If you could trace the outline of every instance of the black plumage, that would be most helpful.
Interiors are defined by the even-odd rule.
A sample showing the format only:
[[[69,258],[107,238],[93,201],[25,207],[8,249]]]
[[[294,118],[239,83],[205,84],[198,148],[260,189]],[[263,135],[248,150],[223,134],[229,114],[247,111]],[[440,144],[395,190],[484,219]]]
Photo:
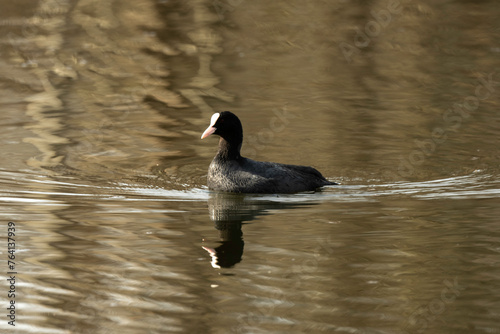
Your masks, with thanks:
[[[243,193],[292,193],[315,190],[323,186],[336,184],[325,179],[320,172],[311,167],[268,162],[262,162],[242,157],[240,151],[243,139],[243,131],[241,123],[236,115],[228,111],[213,114],[210,126],[206,129],[201,138],[205,138],[212,134],[220,135],[219,150],[209,166],[207,182],[209,189],[219,191]]]

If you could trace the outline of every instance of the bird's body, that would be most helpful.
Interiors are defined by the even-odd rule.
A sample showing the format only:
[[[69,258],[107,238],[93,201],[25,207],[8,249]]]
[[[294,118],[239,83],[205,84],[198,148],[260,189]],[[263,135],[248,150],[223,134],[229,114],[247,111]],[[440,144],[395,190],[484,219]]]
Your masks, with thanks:
[[[242,193],[291,193],[314,190],[322,186],[335,184],[325,179],[316,169],[306,166],[291,165],[269,162],[262,162],[242,157],[236,160],[224,161],[216,156],[213,160],[209,167],[207,180],[209,189],[218,191],[222,191]]]
[[[312,191],[323,186],[336,184],[325,179],[320,172],[311,167],[268,162],[262,162],[242,157],[240,152],[243,136],[242,126],[237,116],[226,111],[221,113],[214,114],[210,125],[201,137],[205,138],[211,134],[217,134],[221,136],[219,143],[219,150],[209,166],[207,181],[210,190],[241,193],[292,193],[306,191]]]

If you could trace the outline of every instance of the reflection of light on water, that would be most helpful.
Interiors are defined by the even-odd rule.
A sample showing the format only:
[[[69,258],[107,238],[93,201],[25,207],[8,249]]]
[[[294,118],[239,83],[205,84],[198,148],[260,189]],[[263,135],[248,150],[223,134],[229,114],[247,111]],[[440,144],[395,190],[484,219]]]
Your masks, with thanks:
[[[321,192],[314,192],[290,194],[245,194],[245,201],[284,203],[313,203],[336,202],[371,202],[379,200],[378,197],[385,196],[407,196],[424,200],[444,198],[464,199],[469,198],[495,198],[500,197],[500,184],[490,174],[474,173],[469,175],[419,182],[400,182],[384,184],[373,184],[343,185],[323,188]],[[56,180],[43,175],[27,172],[16,172],[0,170],[1,178],[3,183],[22,182],[31,185],[26,189],[17,188],[10,196],[3,196],[0,200],[8,202],[31,203],[45,205],[63,205],[62,201],[57,201],[52,198],[36,198],[45,196],[72,197],[97,197],[103,200],[143,201],[207,201],[213,193],[205,188],[193,188],[185,190],[175,190],[130,183],[115,183],[104,185],[83,184],[78,180],[67,177]]]
[[[449,198],[494,198],[500,196],[500,188],[491,175],[474,173],[469,175],[419,182],[401,182],[382,184],[343,185],[337,186],[325,187],[319,192],[313,192],[290,194],[246,194],[246,200],[259,201],[281,202],[286,203],[294,202],[298,203],[305,202],[368,202],[375,201],[378,196],[401,195],[424,199]],[[206,189],[195,188],[183,191],[179,190],[171,190],[160,188],[145,188],[122,184],[122,190],[142,195],[166,198],[170,200],[207,200],[212,193]],[[492,189],[485,189],[485,187],[496,187]]]
[[[121,192],[125,191],[130,193],[152,197],[160,197],[164,199],[168,198],[170,200],[207,200],[209,196],[209,192],[203,189],[199,189],[195,188],[188,190],[183,191],[181,190],[171,190],[157,187],[151,188],[142,188],[139,186],[132,186],[120,184],[120,188]]]
[[[67,205],[63,203],[57,203],[57,201],[48,200],[40,199],[27,198],[7,197],[0,197],[0,201],[5,202],[14,202],[27,203],[41,205]]]
[[[467,175],[442,179],[418,182],[402,182],[375,186],[376,193],[382,195],[391,195],[398,194],[410,195],[417,198],[426,199],[451,198],[492,198],[500,196],[500,190],[498,187],[498,183],[491,175],[474,173]],[[491,186],[497,187],[497,189],[484,189]],[[381,188],[385,188],[388,190],[377,190]]]
[[[212,267],[216,269],[220,269],[221,268],[218,264],[217,265],[218,261],[217,255],[215,249],[203,246],[201,247],[208,252],[211,257],[211,263]]]
[[[433,199],[442,198],[453,199],[470,198],[468,199],[477,198],[493,198],[500,197],[500,189],[487,189],[489,190],[471,191],[449,192],[437,194],[426,194],[415,196],[422,199]]]

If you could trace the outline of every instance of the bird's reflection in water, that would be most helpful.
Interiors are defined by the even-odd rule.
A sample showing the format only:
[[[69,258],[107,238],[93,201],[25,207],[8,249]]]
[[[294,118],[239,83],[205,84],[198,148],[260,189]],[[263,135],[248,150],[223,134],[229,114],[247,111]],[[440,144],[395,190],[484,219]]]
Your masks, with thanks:
[[[214,192],[210,194],[208,201],[208,206],[210,219],[215,223],[215,228],[219,231],[220,245],[214,248],[202,246],[210,255],[212,259],[211,263],[214,268],[228,268],[232,267],[241,261],[243,253],[244,245],[242,227],[243,223],[254,220],[257,216],[269,214],[269,210],[297,208],[306,205],[310,205],[315,203],[300,203],[272,200],[267,196],[247,194],[223,193]]]

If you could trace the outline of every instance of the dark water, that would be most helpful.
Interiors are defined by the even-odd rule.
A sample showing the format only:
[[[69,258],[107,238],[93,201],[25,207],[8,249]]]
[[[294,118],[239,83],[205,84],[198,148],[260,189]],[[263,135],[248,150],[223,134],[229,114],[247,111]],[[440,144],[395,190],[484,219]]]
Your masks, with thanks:
[[[211,1],[47,1],[3,1],[0,17],[0,139],[2,144],[0,174],[1,231],[0,332],[5,333],[500,333],[500,113],[500,5],[494,1]],[[314,193],[287,195],[238,195],[210,193],[206,187],[206,170],[216,150],[216,138],[199,139],[213,112],[230,109],[241,117],[245,132],[243,154],[256,159],[311,165],[342,185]],[[15,298],[8,297],[10,288],[7,244],[8,222],[15,222]],[[8,324],[10,300],[16,301],[15,327]]]

